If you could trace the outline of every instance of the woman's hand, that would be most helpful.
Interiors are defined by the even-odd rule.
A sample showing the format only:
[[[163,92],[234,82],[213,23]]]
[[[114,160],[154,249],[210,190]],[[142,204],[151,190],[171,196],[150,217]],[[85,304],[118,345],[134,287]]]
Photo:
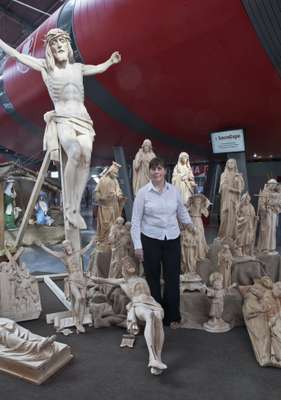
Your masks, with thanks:
[[[140,262],[143,262],[143,249],[135,249],[135,255]]]

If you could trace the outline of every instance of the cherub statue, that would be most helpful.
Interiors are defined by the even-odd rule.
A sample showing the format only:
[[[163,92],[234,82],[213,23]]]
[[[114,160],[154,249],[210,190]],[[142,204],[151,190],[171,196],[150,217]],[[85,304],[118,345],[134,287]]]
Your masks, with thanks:
[[[207,218],[209,214],[208,208],[210,205],[210,203],[206,196],[202,194],[196,194],[191,196],[190,196],[187,202],[187,207],[192,220],[197,232],[197,259],[202,260],[206,258],[208,251],[208,246],[205,237],[204,227],[202,219],[202,215]]]
[[[86,298],[87,280],[82,269],[81,262],[78,266],[77,261],[77,252],[74,252],[70,240],[64,240],[62,244],[63,244],[63,252],[54,251],[50,249],[40,242],[37,243],[40,247],[53,256],[59,259],[65,264],[68,274],[68,282],[69,292],[72,304],[72,311],[77,333],[84,333],[85,329],[83,325],[84,316],[85,314]],[[80,256],[86,253],[88,249],[92,246],[95,241],[95,237],[93,237],[91,241],[79,252]]]
[[[211,305],[209,314],[210,318],[207,322],[203,324],[205,330],[215,333],[226,332],[231,329],[230,325],[224,321],[222,317],[224,308],[224,298],[228,291],[232,288],[238,285],[234,284],[224,289],[224,279],[223,275],[219,272],[215,272],[210,275],[209,280],[211,285],[211,289],[205,285],[202,290],[206,292],[207,296],[211,298]]]
[[[139,330],[138,327],[138,321],[145,321],[145,327],[144,334],[148,349],[149,355],[149,362],[148,367],[151,368],[151,373],[155,375],[161,374],[167,367],[162,361],[161,354],[164,341],[164,335],[162,319],[163,319],[164,313],[161,305],[156,302],[152,296],[148,285],[145,279],[137,275],[136,265],[134,261],[131,257],[125,257],[122,261],[122,272],[123,278],[118,279],[110,278],[101,278],[95,277],[89,278],[92,282],[101,284],[116,285],[120,286],[124,292],[131,301],[127,306],[128,313],[127,318],[127,327],[129,332],[133,334],[137,334]]]
[[[142,187],[148,183],[150,179],[149,174],[149,164],[152,159],[156,157],[156,156],[152,149],[152,144],[149,139],[145,139],[142,144],[141,148],[138,151],[133,162],[133,191],[136,196],[137,191]]]
[[[121,61],[121,55],[115,51],[108,60],[98,65],[85,65],[74,61],[73,51],[71,47],[71,39],[68,33],[58,28],[47,31],[45,45],[45,59],[38,58],[19,52],[0,40],[0,48],[8,55],[15,58],[20,62],[40,73],[54,105],[54,110],[45,114],[44,118],[47,124],[44,139],[44,150],[50,150],[52,160],[59,161],[58,151],[60,143],[67,156],[67,160],[64,172],[65,188],[65,211],[67,220],[74,226],[81,229],[87,228],[85,222],[80,213],[80,205],[83,193],[88,179],[92,148],[92,144],[95,136],[92,121],[84,105],[84,96],[83,77],[102,73]]]
[[[231,270],[233,259],[232,254],[230,250],[230,248],[228,244],[223,244],[222,247],[218,253],[218,268],[219,272],[223,275],[223,279],[224,287],[225,288],[229,287],[231,284]]]

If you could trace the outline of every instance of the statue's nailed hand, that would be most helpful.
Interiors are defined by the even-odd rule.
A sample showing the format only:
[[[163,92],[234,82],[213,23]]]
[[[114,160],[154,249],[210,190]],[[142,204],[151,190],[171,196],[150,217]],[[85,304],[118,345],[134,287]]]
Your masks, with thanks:
[[[113,63],[111,64],[116,64],[120,62],[121,60],[121,56],[119,52],[117,51],[115,52],[111,55],[110,60]]]

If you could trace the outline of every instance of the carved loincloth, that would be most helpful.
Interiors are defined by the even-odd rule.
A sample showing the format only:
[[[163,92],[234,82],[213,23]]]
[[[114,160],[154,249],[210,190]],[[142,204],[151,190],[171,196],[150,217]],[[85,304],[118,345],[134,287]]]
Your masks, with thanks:
[[[70,126],[76,133],[78,135],[85,135],[89,136],[94,141],[95,133],[92,121],[77,117],[61,115],[57,115],[57,114],[54,110],[48,112],[44,114],[44,118],[46,125],[43,141],[43,150],[47,150],[50,151],[51,160],[55,161],[59,161],[59,141],[58,137],[57,124],[59,123]]]

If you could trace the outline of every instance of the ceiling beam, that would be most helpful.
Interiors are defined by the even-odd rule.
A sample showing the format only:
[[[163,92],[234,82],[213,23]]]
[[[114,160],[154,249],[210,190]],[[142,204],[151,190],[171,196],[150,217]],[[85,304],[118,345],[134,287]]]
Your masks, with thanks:
[[[22,27],[24,29],[29,33],[33,32],[36,28],[33,24],[31,24],[24,19],[20,17],[19,17],[13,12],[12,12],[9,10],[4,6],[0,6],[0,12],[1,12],[9,18],[20,24]]]

